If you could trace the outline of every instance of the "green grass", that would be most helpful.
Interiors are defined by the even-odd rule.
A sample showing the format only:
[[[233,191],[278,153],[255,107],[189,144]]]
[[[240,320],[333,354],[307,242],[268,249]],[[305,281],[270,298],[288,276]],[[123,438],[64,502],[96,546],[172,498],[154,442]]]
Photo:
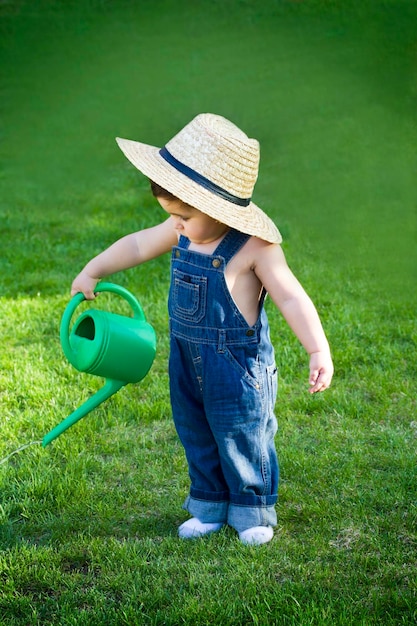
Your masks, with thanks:
[[[262,164],[255,200],[269,212],[284,233],[286,256],[320,311],[333,350],[336,370],[333,388],[316,398],[307,393],[307,358],[271,302],[267,304],[280,372],[278,452],[282,469],[275,540],[259,549],[242,546],[231,528],[197,542],[179,542],[175,528],[187,517],[180,507],[188,489],[186,463],[171,420],[166,367],[168,351],[166,302],[169,262],[166,257],[112,278],[136,293],[158,336],[158,354],[150,374],[140,384],[128,386],[45,448],[31,445],[0,465],[0,626],[163,624],[347,625],[414,624],[417,618],[416,379],[415,186],[416,4],[406,1],[212,1],[71,2],[18,0],[0,3],[1,128],[0,229],[0,460],[27,442],[37,441],[104,383],[101,379],[77,373],[61,354],[58,328],[73,276],[88,258],[127,232],[153,224],[162,217],[144,182],[114,145],[116,135],[160,144],[200,111],[212,111],[228,116],[261,141]],[[96,306],[125,310],[120,300],[104,294]]]

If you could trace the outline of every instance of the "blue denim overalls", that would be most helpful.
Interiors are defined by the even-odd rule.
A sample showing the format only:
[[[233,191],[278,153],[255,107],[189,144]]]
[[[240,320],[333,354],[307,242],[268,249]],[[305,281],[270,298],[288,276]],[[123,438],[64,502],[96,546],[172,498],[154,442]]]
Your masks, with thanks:
[[[263,302],[266,294],[263,289],[258,319],[254,326],[249,326],[234,302],[226,284],[224,273],[227,264],[250,237],[235,230],[229,230],[212,256],[188,250],[190,241],[182,235],[172,252],[171,284],[169,298],[171,349],[169,366],[171,401],[175,425],[186,454],[191,482],[190,492],[183,507],[202,522],[225,522],[240,532],[255,526],[275,525],[279,469],[274,442],[277,424],[273,410],[277,391],[277,371]]]

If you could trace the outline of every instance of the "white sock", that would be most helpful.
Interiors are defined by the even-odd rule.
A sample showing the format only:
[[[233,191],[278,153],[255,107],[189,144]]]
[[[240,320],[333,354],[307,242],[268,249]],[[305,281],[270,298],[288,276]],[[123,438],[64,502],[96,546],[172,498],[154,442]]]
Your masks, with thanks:
[[[239,533],[239,538],[242,543],[249,545],[260,545],[269,542],[273,537],[273,530],[271,526],[257,526],[245,530]]]
[[[204,523],[196,518],[192,518],[181,524],[178,530],[179,537],[187,539],[201,537],[208,534],[219,531],[222,527],[224,523]]]

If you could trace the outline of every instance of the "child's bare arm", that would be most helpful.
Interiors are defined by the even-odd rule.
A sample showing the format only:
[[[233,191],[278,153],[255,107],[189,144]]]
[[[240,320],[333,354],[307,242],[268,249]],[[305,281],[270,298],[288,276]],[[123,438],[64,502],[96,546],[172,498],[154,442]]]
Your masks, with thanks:
[[[256,274],[262,282],[274,302],[310,356],[310,392],[322,391],[330,385],[333,374],[333,365],[328,342],[315,306],[288,266],[283,251],[279,245],[272,244],[260,247],[254,268]]]
[[[72,283],[71,296],[81,291],[87,299],[94,299],[94,289],[100,279],[113,273],[133,267],[168,252],[177,242],[177,236],[174,230],[171,218],[154,227],[133,233],[121,238],[101,253],[89,261]]]

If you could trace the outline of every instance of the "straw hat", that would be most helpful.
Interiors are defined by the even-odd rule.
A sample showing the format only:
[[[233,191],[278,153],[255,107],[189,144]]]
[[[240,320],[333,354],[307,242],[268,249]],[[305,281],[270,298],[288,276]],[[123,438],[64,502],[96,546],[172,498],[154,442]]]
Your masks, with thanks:
[[[162,149],[135,141],[117,138],[117,143],[130,162],[145,175],[184,202],[226,225],[247,234],[256,236],[271,243],[280,243],[282,238],[276,226],[266,214],[250,200],[258,174],[259,158],[259,142],[250,138],[231,122],[220,116],[212,114],[201,114],[196,117],[168,142]]]

